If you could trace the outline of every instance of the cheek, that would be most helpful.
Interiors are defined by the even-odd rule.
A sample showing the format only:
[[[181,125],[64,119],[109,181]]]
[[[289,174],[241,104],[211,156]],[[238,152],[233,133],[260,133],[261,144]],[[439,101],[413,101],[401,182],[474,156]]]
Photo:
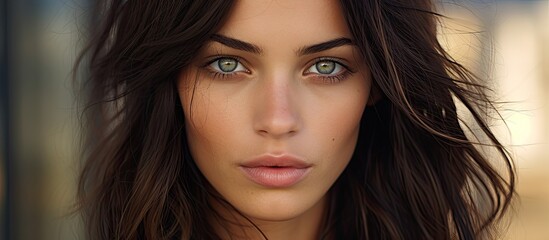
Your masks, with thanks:
[[[178,90],[181,104],[183,108],[185,123],[185,128],[189,150],[194,161],[202,173],[211,181],[211,176],[217,176],[221,178],[225,178],[229,177],[218,174],[224,172],[217,168],[220,164],[211,164],[218,159],[216,152],[212,151],[212,147],[218,147],[223,146],[222,139],[218,137],[223,134],[215,134],[226,129],[225,124],[230,124],[225,121],[213,121],[219,117],[219,111],[216,109],[218,105],[212,104],[216,99],[211,99],[211,95],[205,90],[208,84],[207,82],[187,83],[183,77],[178,85]]]
[[[318,115],[309,117],[316,123],[311,126],[318,138],[322,139],[323,145],[334,151],[341,152],[353,152],[358,137],[359,127],[363,112],[366,105],[369,94],[369,84],[364,83],[362,84],[356,84],[355,88],[330,99],[323,105],[323,109],[318,109],[316,113],[312,112],[311,115]]]
[[[200,149],[210,144],[209,142],[216,140],[209,137],[214,130],[220,127],[208,121],[209,117],[213,111],[209,108],[212,106],[210,97],[207,91],[203,91],[206,83],[205,82],[192,80],[200,77],[195,73],[182,73],[178,82],[178,90],[181,104],[183,109],[188,143],[193,156],[202,154],[197,154],[195,153],[206,152]]]
[[[226,121],[212,121],[216,112],[215,109],[210,109],[216,106],[211,104],[211,100],[208,95],[207,92],[201,91],[202,84],[198,84],[195,88],[189,89],[179,89],[180,97],[183,108],[185,120],[185,127],[186,129],[188,142],[191,148],[196,148],[196,146],[203,146],[211,144],[216,141],[214,133],[223,128],[222,124]]]
[[[241,126],[244,120],[238,113],[240,109],[234,109],[235,104],[231,104],[228,97],[222,90],[209,80],[203,78],[189,87],[189,83],[185,84],[179,84],[178,88],[185,117],[185,125],[189,147],[193,157],[199,166],[206,162],[221,161],[223,157],[229,157],[233,151],[231,139],[239,139],[241,132],[234,126]]]
[[[336,140],[343,140],[340,138],[346,138],[351,137],[348,135],[358,132],[358,128],[365,104],[365,102],[361,101],[347,101],[340,104],[335,104],[329,109],[324,110],[327,114],[322,122],[319,119],[319,124],[322,124],[317,129],[327,132],[326,137],[333,136],[333,142],[339,142]]]
[[[302,147],[307,148],[307,155],[318,160],[314,174],[309,180],[308,184],[316,189],[310,191],[318,191],[324,194],[331,187],[347,166],[353,155],[358,137],[361,118],[368,99],[369,88],[368,84],[356,81],[351,85],[346,87],[340,91],[332,92],[326,94],[321,98],[315,98],[316,102],[319,102],[318,106],[307,112],[308,128],[311,134],[307,134],[308,143]]]
[[[359,126],[365,104],[365,103],[355,101],[338,108],[334,108],[331,115],[323,122],[321,127],[318,127],[319,130],[323,131],[322,136],[323,141],[320,145],[324,145],[319,149],[329,149],[331,154],[330,158],[332,162],[330,164],[345,166],[350,159],[354,151],[358,137],[359,130]]]
[[[217,123],[222,123],[225,121],[211,121],[210,118],[218,112],[215,108],[219,103],[215,99],[211,99],[212,95],[208,90],[211,84],[212,83],[195,71],[190,71],[190,73],[182,73],[178,82],[178,91],[185,118],[185,125],[188,134],[200,136],[202,135],[206,135],[218,128]]]

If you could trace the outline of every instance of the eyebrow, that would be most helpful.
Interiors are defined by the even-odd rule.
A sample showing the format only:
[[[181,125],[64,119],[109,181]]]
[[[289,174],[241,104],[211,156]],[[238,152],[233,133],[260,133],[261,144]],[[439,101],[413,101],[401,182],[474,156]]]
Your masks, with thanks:
[[[249,43],[236,39],[217,34],[213,34],[211,37],[211,40],[215,41],[232,48],[240,50],[257,54],[262,54],[263,50],[259,47],[253,44]]]
[[[351,39],[343,37],[332,40],[299,48],[296,52],[299,56],[312,54],[328,50],[334,48],[346,45],[354,45]],[[249,43],[233,38],[217,34],[214,34],[211,36],[211,40],[232,48],[261,55],[263,53],[263,49],[256,45]]]
[[[353,45],[353,43],[351,39],[342,37],[338,38],[324,42],[301,48],[297,51],[298,55],[306,55],[320,52],[328,50],[334,48],[346,45]]]

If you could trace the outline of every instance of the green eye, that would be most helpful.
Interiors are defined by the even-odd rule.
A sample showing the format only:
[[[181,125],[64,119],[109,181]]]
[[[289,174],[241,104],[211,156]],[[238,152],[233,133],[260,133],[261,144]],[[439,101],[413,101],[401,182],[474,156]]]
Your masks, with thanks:
[[[340,74],[340,73],[345,71],[345,67],[337,61],[328,59],[320,59],[311,66],[309,68],[306,72],[311,73],[322,75],[335,75]]]
[[[209,64],[209,68],[213,70],[222,74],[232,74],[238,72],[248,72],[248,71],[238,59],[231,57],[219,57],[213,61]]]
[[[218,60],[217,59],[217,64],[220,70],[224,72],[231,72],[235,70],[238,66],[238,64],[239,64],[237,60],[230,58],[222,58]]]
[[[320,61],[315,64],[315,67],[319,74],[332,74],[336,68],[336,63],[333,61]]]

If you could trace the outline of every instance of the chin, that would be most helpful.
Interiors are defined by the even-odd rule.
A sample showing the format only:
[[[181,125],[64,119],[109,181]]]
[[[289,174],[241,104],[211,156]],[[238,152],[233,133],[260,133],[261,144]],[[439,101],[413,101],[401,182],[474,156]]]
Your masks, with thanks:
[[[268,222],[276,222],[287,221],[306,216],[307,215],[318,215],[319,219],[321,217],[325,208],[324,202],[325,197],[311,198],[311,196],[306,197],[300,196],[295,196],[291,198],[287,196],[272,196],[272,194],[270,199],[258,198],[252,204],[251,200],[244,202],[244,206],[238,207],[240,206],[235,205],[245,216],[253,220]]]
[[[250,211],[250,214],[244,213],[246,216],[252,219],[262,221],[275,222],[288,221],[296,218],[302,215],[306,211],[301,211],[289,209],[285,209],[268,209],[254,210]]]

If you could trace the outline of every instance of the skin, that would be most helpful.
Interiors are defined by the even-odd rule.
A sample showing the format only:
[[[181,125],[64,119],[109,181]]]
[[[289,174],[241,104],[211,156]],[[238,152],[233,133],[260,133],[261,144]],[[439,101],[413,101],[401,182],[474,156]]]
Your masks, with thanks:
[[[299,50],[309,46],[340,38],[352,39],[337,1],[303,0],[299,1],[287,0],[268,1],[258,0],[242,0],[237,2],[228,20],[216,34],[255,45],[261,51],[255,53],[234,48],[215,40],[208,42],[191,66],[182,73],[178,82],[178,89],[185,114],[185,123],[190,151],[199,169],[217,192],[241,213],[252,221],[271,239],[317,239],[326,209],[328,191],[351,159],[357,140],[360,120],[369,98],[371,82],[368,69],[352,43],[309,54],[301,54]],[[272,154],[290,154],[300,157],[313,166],[303,180],[289,187],[275,188],[262,186],[248,179],[239,168],[242,162],[265,153]],[[218,221],[212,220],[215,229],[223,236],[237,236],[257,239],[258,231],[250,227],[222,228]],[[240,59],[239,65],[232,73],[223,73],[215,60],[221,56],[229,56]],[[323,57],[331,58],[327,62],[335,64],[334,60],[342,64],[335,72],[325,75],[318,72],[316,63]],[[214,206],[223,217],[247,226],[251,225],[232,210],[214,202]]]

